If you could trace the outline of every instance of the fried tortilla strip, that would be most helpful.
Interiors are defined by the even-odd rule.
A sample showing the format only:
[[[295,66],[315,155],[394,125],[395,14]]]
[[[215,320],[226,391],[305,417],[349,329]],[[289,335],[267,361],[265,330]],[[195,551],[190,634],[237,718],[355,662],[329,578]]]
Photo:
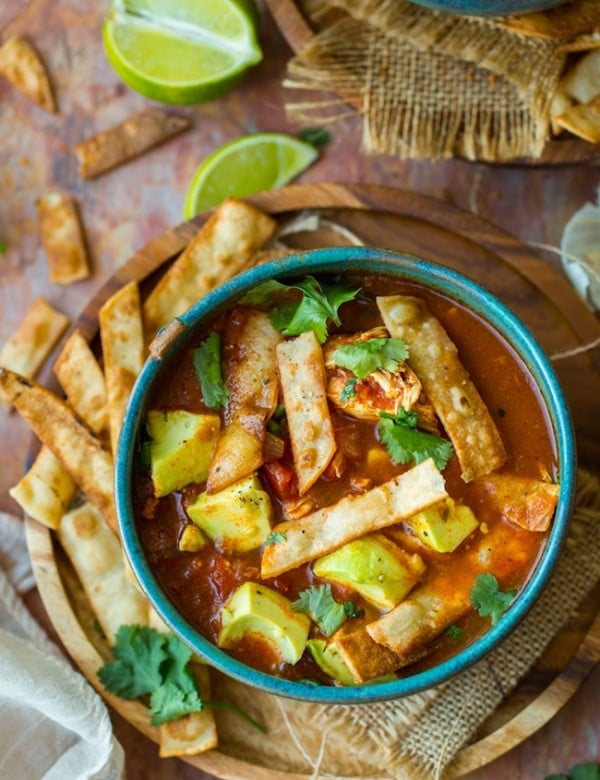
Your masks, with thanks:
[[[44,298],[38,298],[29,307],[17,330],[8,340],[0,352],[0,366],[12,370],[28,379],[34,378],[59,339],[67,328],[69,321],[68,317],[57,311]]]
[[[361,683],[392,672],[398,668],[401,662],[399,656],[395,653],[372,639],[365,629],[361,629],[341,636],[336,635],[335,642],[341,656],[349,668],[356,682]]]
[[[555,40],[566,40],[582,34],[591,32],[600,25],[600,3],[596,0],[574,0],[565,4],[540,12],[512,16],[503,21],[504,26],[516,33]]]
[[[529,531],[538,532],[545,532],[550,527],[560,492],[560,485],[514,474],[493,474],[480,481],[486,493],[486,504],[500,512],[503,518]]]
[[[282,540],[265,547],[262,558],[261,575],[263,579],[275,576],[335,550],[350,541],[385,527],[395,524],[446,497],[444,480],[431,458],[404,473],[362,494],[345,497],[337,503],[320,509],[299,519],[280,523],[272,530]]]
[[[20,36],[13,36],[4,42],[0,48],[0,74],[18,90],[28,98],[50,113],[56,113],[57,109],[52,89],[47,72],[39,55],[29,40]]]
[[[49,278],[52,283],[67,285],[90,276],[86,245],[81,222],[76,203],[72,196],[52,190],[36,200],[41,241],[46,254],[49,270]]]
[[[188,129],[191,123],[189,118],[171,115],[159,108],[150,108],[109,129],[76,144],[74,150],[80,165],[79,172],[81,177],[86,180],[95,178],[154,148]]]
[[[19,504],[26,514],[49,528],[56,530],[76,491],[76,485],[69,473],[48,447],[43,446],[31,467],[22,479],[13,487],[9,489],[9,494]]]
[[[423,300],[410,296],[387,296],[377,298],[378,307],[391,336],[403,338],[409,346],[409,364],[420,380],[426,393],[454,446],[461,466],[463,481],[469,482],[498,468],[506,461],[507,457],[503,442],[487,408],[460,360],[455,346],[437,319],[432,316]]]
[[[271,324],[268,314],[255,310],[238,307],[231,312],[224,331],[223,350],[225,357],[225,381],[230,393],[225,412],[225,426],[218,440],[211,463],[207,483],[207,492],[212,493],[217,492],[254,472],[262,465],[267,423],[277,406],[279,389],[277,375],[275,350],[282,336]]]
[[[144,625],[148,623],[148,601],[127,578],[123,564],[121,547],[118,540],[97,509],[88,502],[66,514],[62,519],[58,531],[58,538],[69,558],[87,595],[99,623],[110,642],[114,644],[116,633],[120,626],[133,624]]]
[[[63,390],[72,408],[94,433],[98,434],[108,427],[107,395],[104,375],[89,345],[79,330],[74,330],[64,344],[53,368]]]
[[[144,303],[144,320],[147,334],[151,339],[157,330],[188,309],[211,290],[229,279],[248,265],[255,252],[262,247],[275,231],[276,222],[267,215],[249,205],[234,199],[227,199],[215,212],[171,267],[162,277]]]
[[[562,44],[557,48],[560,52],[567,53],[580,52],[592,50],[600,48],[600,28],[588,33],[583,33]]]
[[[217,729],[213,712],[208,707],[202,710],[165,723],[160,726],[159,737],[159,757],[172,757],[186,755],[195,755],[217,747],[218,743]],[[201,699],[207,702],[210,698],[210,686],[209,669],[205,664],[191,663],[190,668],[197,684]]]
[[[336,451],[336,443],[327,400],[325,368],[322,349],[313,331],[308,331],[293,339],[280,343],[277,349],[277,364],[287,417],[296,474],[298,478],[298,490],[301,497],[312,486],[327,467]]]
[[[99,322],[105,374],[112,452],[116,453],[118,439],[127,403],[137,376],[141,370],[144,360],[144,348],[141,306],[138,286],[136,282],[131,282],[116,293],[104,304],[99,313]]]
[[[112,458],[85,425],[80,422],[65,402],[48,390],[7,369],[0,368],[0,388],[33,430],[42,443],[49,447],[60,460],[89,500],[101,511],[103,516],[114,531],[118,532],[113,489],[114,468]]]
[[[590,52],[577,61],[575,65],[568,70],[561,80],[557,88],[557,92],[578,103],[588,103],[600,94],[600,49]]]
[[[575,105],[559,116],[553,118],[554,123],[559,127],[567,130],[573,134],[591,143],[600,143],[600,95],[588,103]]]

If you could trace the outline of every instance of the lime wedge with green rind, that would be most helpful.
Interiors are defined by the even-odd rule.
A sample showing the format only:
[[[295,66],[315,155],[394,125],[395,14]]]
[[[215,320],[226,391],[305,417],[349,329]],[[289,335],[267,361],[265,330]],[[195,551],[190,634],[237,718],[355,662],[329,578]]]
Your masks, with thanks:
[[[248,13],[246,0],[204,0],[200,3],[182,0],[121,0],[108,15],[103,26],[103,38],[107,58],[124,82],[145,96],[160,102],[175,104],[194,104],[218,97],[235,85],[250,66],[260,61],[262,54],[256,39],[254,14]]]
[[[184,203],[184,217],[188,219],[223,202],[228,197],[242,198],[262,191],[277,188],[287,183],[302,172],[318,158],[318,152],[315,147],[292,136],[280,133],[256,133],[239,138],[221,147],[207,157],[197,170],[189,186]]]

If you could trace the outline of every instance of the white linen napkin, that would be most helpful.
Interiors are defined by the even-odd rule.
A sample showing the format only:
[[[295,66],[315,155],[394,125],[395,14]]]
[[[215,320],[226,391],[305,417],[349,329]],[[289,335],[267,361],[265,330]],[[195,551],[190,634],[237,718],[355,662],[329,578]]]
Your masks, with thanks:
[[[124,757],[122,748],[114,737],[108,712],[100,697],[80,674],[74,671],[33,618],[17,595],[33,587],[34,582],[25,544],[23,525],[18,519],[0,512],[0,746],[0,779],[5,780],[124,780]]]

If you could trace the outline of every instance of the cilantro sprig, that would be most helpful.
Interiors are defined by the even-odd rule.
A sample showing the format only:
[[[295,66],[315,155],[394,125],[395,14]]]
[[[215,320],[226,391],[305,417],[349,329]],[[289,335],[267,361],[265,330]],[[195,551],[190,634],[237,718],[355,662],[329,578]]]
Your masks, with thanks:
[[[337,348],[330,357],[339,365],[350,370],[359,380],[380,369],[395,372],[399,364],[407,359],[409,355],[408,346],[404,340],[399,338],[371,338],[366,341],[343,345]]]
[[[473,606],[481,617],[490,617],[493,626],[508,609],[515,599],[516,591],[504,592],[500,590],[498,581],[495,576],[490,573],[485,573],[477,577],[470,591],[470,601]]]
[[[273,435],[283,439],[289,437],[289,432],[286,411],[284,404],[279,404],[273,413],[267,424],[267,430]]]
[[[357,609],[355,604],[351,601],[338,602],[334,598],[330,584],[321,584],[300,592],[298,599],[292,603],[292,607],[296,611],[308,614],[326,636],[331,636],[347,619],[361,616],[363,612]]]
[[[352,398],[356,396],[356,385],[358,381],[357,377],[350,377],[347,381],[342,390],[340,394],[340,400],[343,404],[348,401]]]
[[[546,776],[545,780],[600,780],[600,763],[594,762],[586,762],[575,765],[565,774],[554,774]]]
[[[220,350],[220,335],[214,330],[201,345],[193,351],[193,363],[201,386],[203,398],[207,407],[213,409],[223,406],[229,397],[229,391],[224,382],[222,376]]]
[[[451,443],[443,438],[417,430],[418,415],[401,407],[396,415],[385,412],[379,412],[380,420],[378,427],[379,437],[395,463],[402,464],[412,462],[418,464],[429,458],[433,459],[437,468],[441,471],[445,468],[454,451]]]
[[[282,542],[286,540],[286,536],[285,532],[274,532],[272,531],[267,537],[264,543],[265,546],[269,546],[277,544]]]

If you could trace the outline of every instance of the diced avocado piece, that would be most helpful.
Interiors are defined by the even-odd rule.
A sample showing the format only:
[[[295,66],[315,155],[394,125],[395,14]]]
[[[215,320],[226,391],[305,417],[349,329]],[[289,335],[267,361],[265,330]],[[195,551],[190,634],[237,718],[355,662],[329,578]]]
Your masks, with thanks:
[[[310,624],[310,619],[306,614],[296,612],[288,599],[279,593],[263,585],[248,581],[239,587],[233,594],[221,610],[221,629],[216,643],[222,648],[232,647],[243,637],[249,634],[261,637],[275,647],[285,662],[295,664],[303,654],[307,641]]]
[[[382,534],[371,534],[346,544],[334,552],[316,561],[313,567],[314,573],[320,578],[332,581],[352,588],[368,601],[380,607],[387,609],[396,606],[420,579],[425,570],[425,565],[418,554],[410,555]]]
[[[253,474],[216,493],[210,494],[202,492],[195,501],[187,507],[187,513],[190,518],[215,544],[218,548],[228,552],[243,553],[260,547],[271,532],[271,503],[268,494],[263,490],[258,476]]]
[[[178,541],[178,549],[182,552],[196,552],[202,549],[209,542],[198,526],[192,523],[186,525],[181,534]]]
[[[477,528],[479,524],[471,509],[467,505],[456,504],[453,499],[447,498],[437,504],[410,517],[406,522],[423,543],[435,551],[445,553],[452,552]]]
[[[324,673],[328,675],[342,685],[354,685],[355,681],[352,673],[340,654],[335,642],[327,642],[323,640],[316,639],[312,639],[307,642],[307,646],[317,664]]]
[[[180,410],[149,410],[145,426],[152,440],[149,444],[151,478],[153,483],[155,495],[161,497],[195,482],[204,482],[207,478],[209,466],[220,427],[220,417],[215,414],[195,414]]]

